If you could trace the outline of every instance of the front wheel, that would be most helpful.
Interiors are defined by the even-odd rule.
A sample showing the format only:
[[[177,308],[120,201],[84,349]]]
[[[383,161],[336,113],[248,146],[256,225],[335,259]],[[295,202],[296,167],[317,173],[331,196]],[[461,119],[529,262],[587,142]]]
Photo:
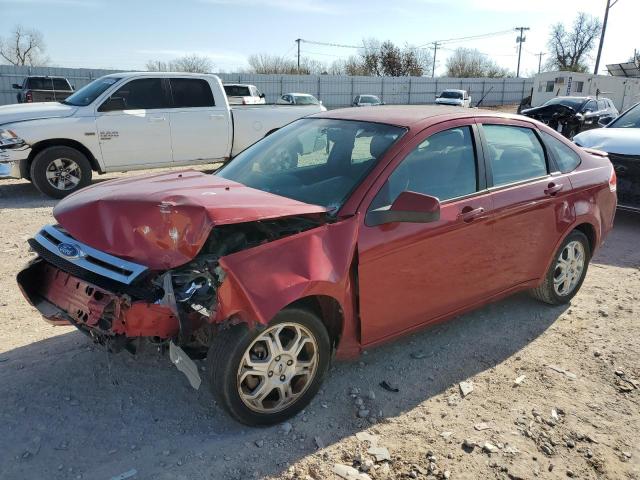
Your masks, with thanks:
[[[65,146],[52,146],[43,150],[36,155],[31,165],[30,176],[33,183],[39,191],[53,198],[62,198],[71,193],[90,184],[92,175],[92,170],[90,162],[84,154],[73,148]]]
[[[531,291],[532,295],[536,298],[548,304],[557,305],[568,303],[578,292],[585,278],[591,254],[589,242],[586,236],[578,230],[574,230],[567,237],[560,246],[548,271],[541,285]]]
[[[216,335],[208,352],[207,363],[210,386],[215,397],[232,416],[241,422],[250,425],[269,425],[281,422],[293,416],[303,409],[316,394],[328,369],[330,354],[330,341],[326,328],[316,315],[304,309],[289,308],[280,312],[265,329],[251,329],[245,324],[234,326]]]

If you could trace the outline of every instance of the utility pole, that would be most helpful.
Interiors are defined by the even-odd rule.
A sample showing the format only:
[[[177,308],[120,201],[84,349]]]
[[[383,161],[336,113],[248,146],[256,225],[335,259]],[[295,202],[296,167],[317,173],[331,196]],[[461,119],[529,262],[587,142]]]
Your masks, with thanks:
[[[598,73],[599,66],[604,39],[608,20],[608,16],[610,8],[616,4],[618,0],[605,0],[606,2],[605,14],[600,37],[598,51],[594,70],[594,74],[597,75]]]
[[[518,53],[518,57],[517,70],[516,77],[519,77],[520,71],[521,54],[522,50],[522,44],[526,39],[523,32],[531,29],[528,27],[518,27],[514,28],[515,31],[519,31],[520,33],[519,37],[517,37],[517,43],[519,44]]]
[[[433,44],[434,51],[433,58],[432,73],[432,77],[433,79],[435,75],[436,61],[436,56],[437,50],[440,45],[436,40]]]
[[[541,60],[543,55],[545,55],[545,53],[543,52],[541,52],[535,55],[539,57],[539,62],[538,73],[541,73]]]
[[[299,38],[294,41],[297,43],[297,65],[298,75],[300,72],[300,48],[301,40],[303,40]]]

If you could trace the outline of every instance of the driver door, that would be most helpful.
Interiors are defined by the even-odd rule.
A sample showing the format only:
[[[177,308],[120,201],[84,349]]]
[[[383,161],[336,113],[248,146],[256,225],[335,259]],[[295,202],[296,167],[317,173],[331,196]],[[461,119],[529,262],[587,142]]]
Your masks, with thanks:
[[[435,321],[484,300],[494,289],[489,279],[496,267],[490,220],[492,213],[491,197],[487,191],[480,145],[475,125],[472,120],[456,120],[429,128],[421,134],[392,162],[378,182],[379,187],[371,192],[365,200],[368,210],[382,208],[392,203],[401,191],[412,191],[437,197],[441,202],[440,219],[429,223],[391,223],[370,227],[363,218],[358,241],[360,310],[363,345],[371,345]]]
[[[171,139],[169,98],[165,80],[157,78],[136,78],[124,84],[99,106],[96,112],[96,122],[102,154],[107,170],[116,170],[120,168],[164,165],[170,166],[172,161],[172,148]]]

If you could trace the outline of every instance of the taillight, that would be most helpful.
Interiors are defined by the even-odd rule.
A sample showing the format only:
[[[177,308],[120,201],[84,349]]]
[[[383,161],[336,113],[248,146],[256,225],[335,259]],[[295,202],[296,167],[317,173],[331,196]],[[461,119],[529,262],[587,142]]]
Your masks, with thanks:
[[[33,95],[31,91],[27,91],[25,95],[25,102],[30,103],[34,102],[33,101]]]
[[[617,188],[617,178],[616,173],[614,168],[612,168],[611,175],[609,181],[609,188],[611,192],[616,192]]]

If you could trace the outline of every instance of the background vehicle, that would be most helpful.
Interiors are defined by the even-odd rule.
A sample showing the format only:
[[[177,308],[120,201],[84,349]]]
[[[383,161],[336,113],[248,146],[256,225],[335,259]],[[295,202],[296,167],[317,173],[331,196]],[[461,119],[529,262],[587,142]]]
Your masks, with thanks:
[[[53,197],[60,198],[90,183],[93,170],[100,173],[171,166],[202,164],[227,160],[261,138],[295,119],[324,110],[321,105],[291,106],[259,105],[230,108],[220,80],[214,75],[145,72],[113,74],[103,77],[82,88],[60,103],[48,103],[0,106],[0,135],[16,136],[23,141],[19,148],[5,149],[0,160],[0,177],[28,178],[42,192]]]
[[[354,99],[352,105],[357,107],[381,105],[385,104],[380,100],[380,98],[374,95],[357,95]]]
[[[555,97],[538,107],[521,110],[521,114],[541,121],[570,139],[579,132],[593,128],[598,128],[611,121],[618,116],[618,111],[610,99],[601,97],[597,98],[589,97]]]
[[[591,130],[579,134],[574,137],[574,141],[577,145],[607,152],[617,174],[617,186],[618,208],[631,211],[640,212],[640,102],[629,109],[603,128]]]
[[[452,89],[445,89],[441,94],[437,96],[435,100],[436,104],[461,106],[469,108],[471,103],[471,98],[466,90]]]
[[[25,78],[22,84],[12,84],[14,89],[20,90],[17,94],[17,103],[24,103],[47,102],[57,101],[61,101],[65,99],[73,93],[73,88],[65,77],[37,76],[30,76]]]
[[[277,102],[278,104],[313,105],[320,105],[323,103],[312,95],[303,93],[289,93],[281,95]]]
[[[383,108],[333,110],[291,123],[248,148],[213,176],[193,171],[120,179],[97,184],[61,201],[53,211],[59,226],[47,226],[28,243],[40,256],[17,276],[22,292],[50,323],[72,324],[112,350],[135,347],[141,337],[169,346],[170,356],[196,388],[202,382],[192,357],[206,357],[208,381],[216,398],[235,418],[252,425],[277,423],[301,411],[319,389],[334,350],[337,358],[354,357],[361,351],[519,291],[530,289],[536,298],[553,305],[568,303],[581,287],[591,258],[612,227],[615,210],[615,172],[606,157],[580,149],[543,124],[511,116],[460,108],[390,106]]]
[[[236,105],[245,105],[266,104],[265,95],[259,91],[257,87],[253,85],[243,84],[225,84],[224,88],[229,104]]]

